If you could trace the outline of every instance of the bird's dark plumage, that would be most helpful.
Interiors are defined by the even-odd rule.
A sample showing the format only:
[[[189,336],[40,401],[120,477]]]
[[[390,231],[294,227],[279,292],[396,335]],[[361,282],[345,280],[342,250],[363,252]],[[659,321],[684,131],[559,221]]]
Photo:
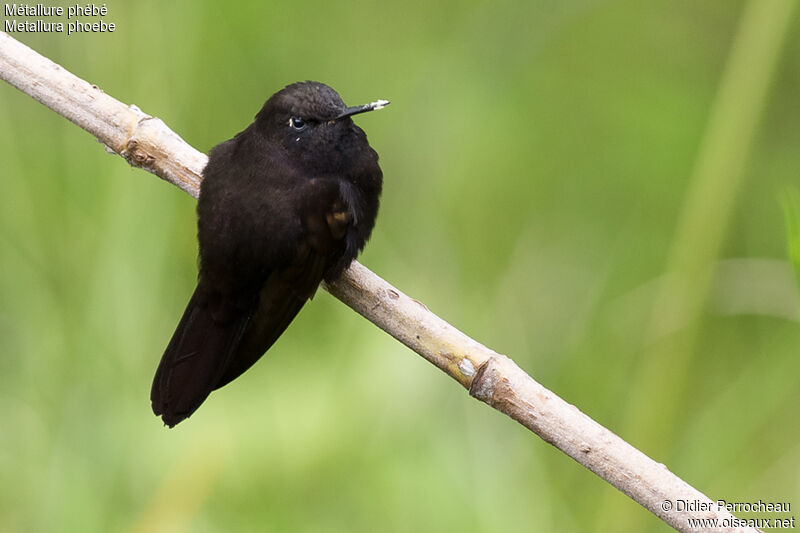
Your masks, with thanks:
[[[369,146],[365,133],[352,122],[351,115],[385,106],[383,101],[357,108],[347,108],[336,91],[316,81],[291,84],[268,99],[250,127],[212,149],[203,177],[198,205],[199,282],[157,369],[151,392],[152,410],[171,427],[190,416],[213,390],[225,385],[247,370],[280,336],[324,279],[334,279],[350,264],[368,240],[376,218],[383,177],[376,152]]]

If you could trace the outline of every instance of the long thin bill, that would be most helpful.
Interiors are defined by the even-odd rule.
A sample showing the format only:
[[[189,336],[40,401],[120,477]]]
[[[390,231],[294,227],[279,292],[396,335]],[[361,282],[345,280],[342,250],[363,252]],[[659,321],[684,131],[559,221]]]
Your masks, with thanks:
[[[343,113],[336,117],[335,121],[336,120],[346,117],[355,115],[375,110],[379,110],[382,109],[390,103],[388,100],[377,100],[377,101],[366,104],[359,106],[350,107],[346,108]]]

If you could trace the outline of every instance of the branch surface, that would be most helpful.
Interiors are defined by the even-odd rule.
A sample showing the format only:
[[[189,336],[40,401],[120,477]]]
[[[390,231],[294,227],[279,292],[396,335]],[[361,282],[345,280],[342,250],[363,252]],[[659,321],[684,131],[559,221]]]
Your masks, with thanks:
[[[510,359],[489,349],[458,330],[431,312],[421,303],[407,296],[358,262],[354,262],[337,281],[323,286],[331,294],[460,383],[474,397],[512,418],[593,472],[679,531],[754,532],[752,528],[723,526],[738,523],[731,514],[671,472],[664,465],[653,460],[531,378]],[[0,77],[93,135],[110,150],[122,156],[132,165],[149,171],[197,198],[207,157],[185,142],[159,119],[146,114],[134,106],[126,105],[0,31]],[[718,528],[689,527],[689,519],[718,519]],[[694,503],[691,511],[678,505],[679,501]]]

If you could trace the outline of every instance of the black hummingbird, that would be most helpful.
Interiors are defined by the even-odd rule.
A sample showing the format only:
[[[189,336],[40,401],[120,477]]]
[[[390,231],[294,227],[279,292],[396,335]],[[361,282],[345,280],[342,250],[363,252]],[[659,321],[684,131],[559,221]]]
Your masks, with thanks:
[[[335,90],[324,84],[310,81],[291,84],[270,97],[246,129],[211,150],[203,175],[198,204],[199,275],[196,288],[157,369],[151,391],[152,409],[170,428],[191,415],[213,391],[234,380],[258,360],[280,336],[323,280],[333,280],[350,264],[367,242],[376,220],[383,180],[377,153],[369,145],[365,133],[351,121],[353,115],[382,108],[390,102],[383,100],[348,108]]]

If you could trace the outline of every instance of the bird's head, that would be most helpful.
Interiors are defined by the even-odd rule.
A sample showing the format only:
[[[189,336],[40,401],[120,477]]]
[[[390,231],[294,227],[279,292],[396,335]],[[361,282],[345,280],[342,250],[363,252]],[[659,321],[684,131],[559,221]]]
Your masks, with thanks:
[[[327,85],[317,82],[308,81],[291,84],[270,97],[256,116],[255,125],[264,135],[274,141],[278,141],[288,152],[298,154],[300,158],[312,162],[317,159],[330,165],[350,143],[356,143],[366,139],[362,131],[353,122],[351,117],[361,113],[381,109],[390,103],[386,100],[379,100],[361,106],[347,107],[337,92]]]

